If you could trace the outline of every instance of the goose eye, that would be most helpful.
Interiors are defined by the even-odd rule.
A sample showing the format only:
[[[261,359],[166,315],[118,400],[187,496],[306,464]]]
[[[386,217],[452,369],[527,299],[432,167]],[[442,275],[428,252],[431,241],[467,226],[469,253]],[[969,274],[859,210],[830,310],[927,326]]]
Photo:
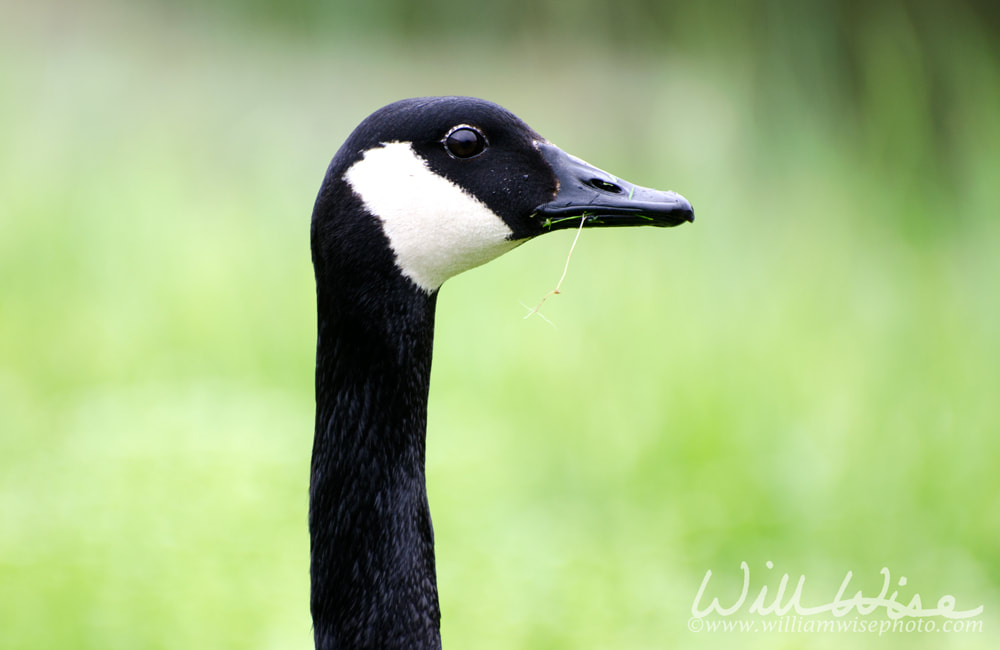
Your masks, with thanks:
[[[471,158],[479,155],[484,152],[487,146],[487,142],[485,137],[479,130],[466,126],[454,128],[446,137],[444,143],[449,154],[456,158],[463,159]]]

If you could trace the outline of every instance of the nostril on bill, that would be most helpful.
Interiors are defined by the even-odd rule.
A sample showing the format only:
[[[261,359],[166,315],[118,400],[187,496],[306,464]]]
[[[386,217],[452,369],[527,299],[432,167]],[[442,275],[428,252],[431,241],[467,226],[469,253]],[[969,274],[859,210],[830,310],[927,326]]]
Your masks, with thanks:
[[[608,182],[598,178],[592,178],[585,182],[592,187],[599,190],[615,194],[619,194],[623,191],[621,187],[613,183]]]

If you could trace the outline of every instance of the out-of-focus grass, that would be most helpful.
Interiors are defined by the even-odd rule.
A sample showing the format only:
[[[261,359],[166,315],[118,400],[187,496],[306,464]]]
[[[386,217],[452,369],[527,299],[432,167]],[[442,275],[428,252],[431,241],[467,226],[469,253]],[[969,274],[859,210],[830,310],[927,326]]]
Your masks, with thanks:
[[[0,646],[7,648],[309,648],[306,506],[314,330],[307,219],[323,170],[342,138],[369,111],[400,96],[469,93],[504,103],[561,146],[641,184],[675,188],[695,202],[699,221],[675,230],[587,231],[581,237],[563,291],[543,308],[556,327],[520,316],[557,281],[572,234],[551,235],[448,283],[441,294],[430,414],[428,478],[437,536],[445,645],[457,648],[843,647],[845,635],[696,635],[686,630],[692,599],[707,568],[718,576],[720,597],[739,591],[739,561],[750,563],[757,585],[805,574],[818,602],[830,597],[849,569],[858,588],[877,594],[882,566],[909,580],[899,597],[955,595],[959,609],[985,605],[983,634],[850,636],[851,647],[995,647],[1000,588],[1000,485],[994,467],[1000,370],[996,189],[1000,124],[984,119],[955,134],[962,190],[949,192],[928,172],[925,196],[912,194],[888,161],[789,106],[783,133],[759,125],[740,63],[552,49],[471,52],[356,41],[299,47],[292,41],[143,15],[108,14],[89,24],[42,13],[16,15],[0,32],[0,494]],[[968,115],[996,116],[998,87],[986,83]]]

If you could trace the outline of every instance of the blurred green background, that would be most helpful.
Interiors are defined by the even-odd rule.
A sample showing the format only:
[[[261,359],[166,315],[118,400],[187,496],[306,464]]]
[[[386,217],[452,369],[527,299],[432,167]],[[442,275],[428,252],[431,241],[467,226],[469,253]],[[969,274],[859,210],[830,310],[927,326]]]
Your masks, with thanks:
[[[573,233],[548,236],[447,283],[441,294],[430,406],[428,480],[437,538],[444,644],[450,648],[997,648],[1000,605],[1000,408],[1000,11],[987,2],[700,2],[522,0],[515,2],[116,2],[4,2],[0,33],[0,648],[309,648],[307,500],[315,326],[307,227],[325,166],[349,131],[374,108],[407,95],[470,94],[502,103],[563,148],[637,183],[678,190],[695,204],[698,221],[674,230],[586,231],[577,247],[562,292],[543,307],[550,324],[522,317],[558,280]],[[695,633],[688,630],[692,601],[707,569],[714,574],[706,596],[730,603],[740,591],[742,560],[751,567],[752,591],[806,575],[805,604],[828,603],[849,570],[852,588],[877,596],[887,566],[903,603],[919,592],[928,608],[950,593],[961,610],[984,605],[982,632],[958,634]]]

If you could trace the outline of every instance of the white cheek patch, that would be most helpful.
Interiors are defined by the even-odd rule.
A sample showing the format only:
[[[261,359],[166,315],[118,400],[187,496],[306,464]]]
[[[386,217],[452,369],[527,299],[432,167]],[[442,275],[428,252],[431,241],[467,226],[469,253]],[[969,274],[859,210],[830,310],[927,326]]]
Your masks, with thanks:
[[[427,292],[437,290],[449,277],[489,261],[514,248],[522,242],[509,240],[512,231],[502,219],[474,197],[449,180],[432,172],[407,142],[391,142],[365,152],[362,158],[348,169],[344,177],[368,210],[379,219],[395,254],[395,261],[402,273]]]

